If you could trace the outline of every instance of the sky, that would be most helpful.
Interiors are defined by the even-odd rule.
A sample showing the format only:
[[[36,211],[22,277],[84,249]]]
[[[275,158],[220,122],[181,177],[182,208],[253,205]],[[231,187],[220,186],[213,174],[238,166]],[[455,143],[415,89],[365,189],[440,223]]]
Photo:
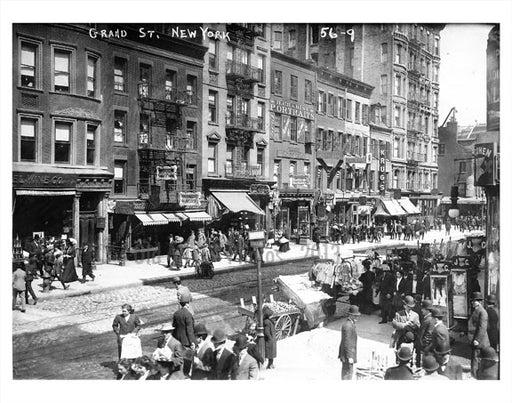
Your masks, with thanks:
[[[459,126],[473,125],[476,119],[479,123],[486,123],[486,54],[487,38],[492,25],[480,24],[447,24],[440,34],[441,62],[440,68],[439,121],[440,126],[453,106],[457,111],[456,116]]]

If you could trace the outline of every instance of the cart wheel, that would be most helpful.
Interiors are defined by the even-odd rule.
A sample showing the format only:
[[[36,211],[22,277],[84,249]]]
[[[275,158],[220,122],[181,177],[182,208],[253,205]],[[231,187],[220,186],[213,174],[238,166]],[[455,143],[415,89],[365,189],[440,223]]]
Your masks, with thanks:
[[[286,314],[281,316],[277,319],[275,326],[276,334],[276,339],[279,340],[283,339],[289,336],[292,330],[292,321],[289,315]]]

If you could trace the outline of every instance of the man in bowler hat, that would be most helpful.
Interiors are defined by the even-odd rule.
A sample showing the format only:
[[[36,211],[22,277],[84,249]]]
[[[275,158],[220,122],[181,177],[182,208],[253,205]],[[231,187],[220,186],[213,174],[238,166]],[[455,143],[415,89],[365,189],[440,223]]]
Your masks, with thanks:
[[[426,349],[431,343],[432,339],[432,335],[434,328],[436,322],[432,315],[431,309],[433,308],[431,300],[425,299],[421,304],[422,317],[421,324],[420,328],[418,332],[416,351],[416,363],[417,367],[421,367],[421,356],[430,353]]]
[[[357,334],[356,323],[360,315],[358,306],[352,305],[349,309],[349,317],[343,324],[341,328],[341,342],[339,348],[339,353],[338,357],[342,363],[342,375],[341,373],[342,380],[351,380],[353,375],[353,366],[357,361]]]
[[[235,364],[236,369],[234,372],[234,380],[258,380],[259,369],[257,361],[248,353],[249,342],[246,336],[242,334],[237,336],[236,341],[233,348],[235,353],[237,354],[237,361],[235,361],[236,365]]]
[[[477,380],[499,380],[499,374],[498,357],[495,350],[491,346],[482,348],[480,359],[481,359],[480,366],[477,371]]]
[[[413,376],[413,372],[409,364],[413,356],[411,349],[408,347],[404,346],[399,349],[397,356],[399,363],[397,366],[388,368],[385,373],[384,380],[414,380]]]
[[[428,355],[423,358],[423,369],[425,372],[424,376],[419,379],[422,381],[429,381],[450,380],[447,377],[438,373],[439,364],[433,355]]]
[[[473,337],[471,343],[472,350],[471,363],[471,373],[474,378],[477,378],[477,373],[480,363],[480,359],[481,349],[491,346],[490,344],[487,332],[488,322],[488,316],[487,312],[482,305],[483,298],[481,292],[472,292],[471,303],[473,308],[473,312],[470,321],[474,329]]]
[[[213,379],[222,380],[226,380],[233,379],[236,370],[235,365],[236,357],[234,353],[228,349],[226,345],[227,337],[225,333],[222,329],[216,329],[213,333],[211,340],[214,346],[214,364],[212,370]]]
[[[438,370],[438,373],[445,376],[451,380],[462,380],[463,370],[461,364],[455,361],[454,360],[451,355],[451,349],[449,343],[444,343],[437,346],[434,351],[434,355],[436,359],[440,366]]]
[[[449,345],[450,341],[449,336],[449,332],[447,328],[444,324],[442,320],[444,314],[437,308],[432,308],[431,311],[432,316],[434,319],[434,327],[432,331],[432,338],[430,344],[424,347],[423,351],[425,356],[433,354],[437,346],[448,344]]]
[[[486,302],[487,302],[488,326],[487,330],[490,344],[494,350],[499,351],[499,312],[496,306],[496,296],[491,294],[487,298]]]

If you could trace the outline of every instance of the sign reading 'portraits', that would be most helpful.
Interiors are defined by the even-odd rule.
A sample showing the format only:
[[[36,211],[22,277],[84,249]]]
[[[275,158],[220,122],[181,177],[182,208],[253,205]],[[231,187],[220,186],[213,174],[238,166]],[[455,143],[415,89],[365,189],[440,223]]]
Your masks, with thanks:
[[[311,120],[315,120],[315,112],[313,108],[295,103],[281,100],[277,99],[270,99],[270,111],[272,112],[279,113],[285,115],[295,116],[306,119]]]

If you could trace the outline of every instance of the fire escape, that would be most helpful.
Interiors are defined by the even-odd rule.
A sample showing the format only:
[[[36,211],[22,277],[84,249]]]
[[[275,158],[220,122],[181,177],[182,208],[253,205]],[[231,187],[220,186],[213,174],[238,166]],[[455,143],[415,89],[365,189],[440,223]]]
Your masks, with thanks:
[[[246,149],[253,148],[254,133],[258,131],[264,131],[264,122],[250,116],[249,102],[254,98],[255,84],[264,82],[264,71],[249,64],[249,58],[254,47],[254,38],[261,34],[257,24],[227,24],[227,29],[230,35],[231,43],[234,45],[232,59],[226,59],[226,77],[228,92],[228,97],[232,100],[226,113],[226,141],[234,146],[232,166],[226,165],[226,176],[236,178],[254,178],[262,175],[261,167],[248,165],[245,156]]]
[[[161,99],[151,97],[149,83],[141,82],[138,86],[138,98],[140,117],[140,130],[138,138],[138,151],[140,170],[138,189],[139,198],[148,200],[148,209],[158,209],[162,203],[177,203],[179,191],[187,190],[186,173],[187,161],[186,154],[196,149],[195,138],[187,133],[182,126],[182,107],[192,104],[192,95],[185,91],[178,91],[174,89],[165,90],[165,97]],[[163,180],[165,184],[166,200],[161,200],[160,184]]]

